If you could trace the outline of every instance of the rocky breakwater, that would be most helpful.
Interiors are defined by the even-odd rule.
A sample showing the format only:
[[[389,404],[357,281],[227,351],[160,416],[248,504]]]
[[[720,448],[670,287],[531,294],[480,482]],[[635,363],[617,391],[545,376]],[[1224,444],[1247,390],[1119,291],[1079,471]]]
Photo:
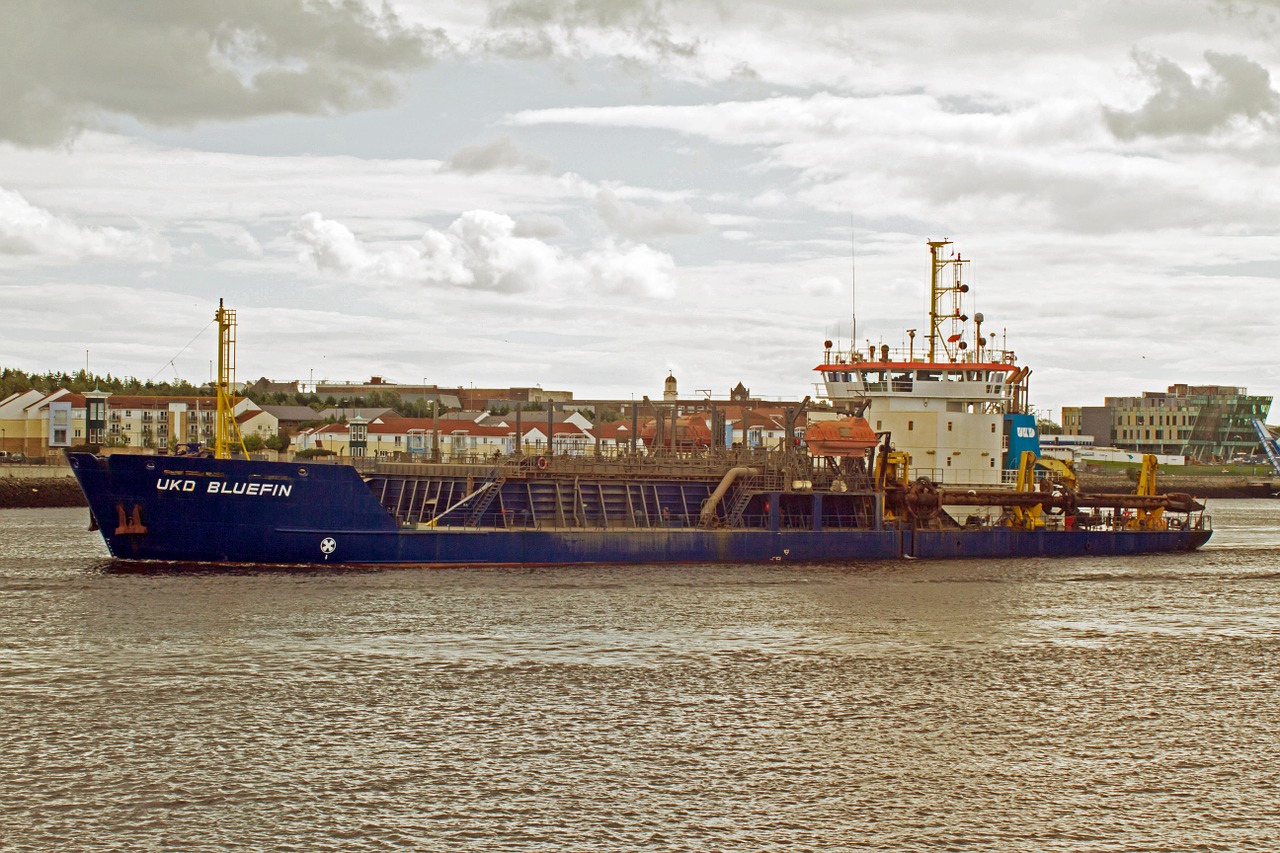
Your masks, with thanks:
[[[1157,490],[1162,493],[1185,492],[1200,498],[1263,498],[1273,496],[1280,488],[1280,477],[1248,477],[1235,474],[1205,475],[1180,475],[1161,472],[1157,477]],[[1125,493],[1134,491],[1137,483],[1136,473],[1114,472],[1086,472],[1079,477],[1083,491],[1094,493]]]
[[[69,468],[61,466],[5,464],[0,467],[0,508],[87,507],[87,502]]]

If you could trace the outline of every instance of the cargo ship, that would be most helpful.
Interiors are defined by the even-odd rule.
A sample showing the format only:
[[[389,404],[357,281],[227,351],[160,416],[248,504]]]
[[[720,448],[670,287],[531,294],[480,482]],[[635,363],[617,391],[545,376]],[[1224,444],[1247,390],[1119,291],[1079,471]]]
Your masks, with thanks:
[[[113,558],[223,564],[463,566],[676,563],[830,563],[903,558],[995,558],[1133,554],[1195,550],[1211,537],[1210,519],[1192,495],[1158,493],[1154,457],[1146,458],[1135,494],[1083,493],[1067,463],[1039,457],[1034,418],[1025,411],[1026,377],[1010,352],[987,345],[978,314],[972,322],[963,312],[963,261],[937,241],[932,243],[930,332],[917,358],[913,333],[905,354],[886,346],[840,349],[825,343],[818,401],[804,400],[786,410],[786,435],[774,447],[735,445],[725,428],[725,404],[707,401],[702,412],[655,405],[652,423],[630,434],[650,437],[608,456],[516,452],[482,460],[253,461],[243,449],[231,411],[234,382],[235,313],[219,304],[218,405],[214,445],[175,455],[70,453],[69,463],[90,504],[91,517]]]

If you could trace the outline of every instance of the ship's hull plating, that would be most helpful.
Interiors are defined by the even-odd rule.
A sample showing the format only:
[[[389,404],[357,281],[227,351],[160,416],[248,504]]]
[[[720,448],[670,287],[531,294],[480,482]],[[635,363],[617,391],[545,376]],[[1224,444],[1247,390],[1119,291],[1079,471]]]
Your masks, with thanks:
[[[527,565],[732,562],[838,562],[902,558],[960,558],[1105,555],[1194,550],[1210,538],[1208,530],[1130,531],[1049,530],[1030,532],[1001,528],[946,530],[876,529],[784,529],[764,518],[758,527],[524,527],[513,529],[479,526],[405,527],[379,502],[356,470],[348,466],[122,455],[106,457],[72,453],[70,461],[112,555],[123,559],[221,563],[403,565]]]

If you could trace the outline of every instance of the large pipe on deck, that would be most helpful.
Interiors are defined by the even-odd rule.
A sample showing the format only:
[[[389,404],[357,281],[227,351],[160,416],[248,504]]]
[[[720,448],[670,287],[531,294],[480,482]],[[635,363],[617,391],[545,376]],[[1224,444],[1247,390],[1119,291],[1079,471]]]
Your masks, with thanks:
[[[709,526],[715,518],[717,508],[724,495],[739,476],[756,476],[759,472],[756,468],[740,466],[731,469],[726,473],[717,487],[709,497],[702,508],[700,515],[700,525]]]
[[[1027,492],[983,489],[979,490],[937,490],[935,499],[938,506],[1032,506],[1040,504],[1047,508],[1068,509],[1072,507],[1140,509],[1162,509],[1169,512],[1186,513],[1203,511],[1205,506],[1186,493],[1172,493],[1160,495],[1116,494],[1094,494],[1063,492],[1054,493],[1033,491]],[[916,490],[912,495],[915,503],[930,502],[928,490]]]

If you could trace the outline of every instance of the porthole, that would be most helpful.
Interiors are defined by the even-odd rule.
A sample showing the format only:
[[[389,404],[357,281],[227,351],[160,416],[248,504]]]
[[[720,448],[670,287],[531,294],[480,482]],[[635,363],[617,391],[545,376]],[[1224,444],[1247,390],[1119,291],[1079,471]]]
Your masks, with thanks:
[[[298,475],[302,477],[308,476],[308,472],[307,468],[303,467],[299,467],[297,471]]]

